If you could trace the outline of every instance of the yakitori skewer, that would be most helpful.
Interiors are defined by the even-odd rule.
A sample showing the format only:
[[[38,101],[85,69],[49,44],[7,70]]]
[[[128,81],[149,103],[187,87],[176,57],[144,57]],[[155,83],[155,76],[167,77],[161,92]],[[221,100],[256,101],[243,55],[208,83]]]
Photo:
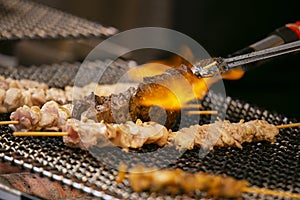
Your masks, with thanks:
[[[57,88],[50,88],[47,84],[25,79],[18,80],[14,80],[10,78],[6,78],[6,79],[2,76],[0,76],[0,113],[8,113],[16,110],[17,108],[25,105],[30,106],[38,106],[40,107],[47,102],[53,100],[61,104],[65,104],[70,102],[75,99],[81,99],[86,96],[93,92],[100,96],[106,96],[118,90],[120,93],[120,90],[134,86],[134,85],[130,83],[114,84],[108,84],[100,85],[96,83],[91,83],[82,87],[75,87],[67,86],[63,89]]]
[[[21,132],[22,131],[18,132],[14,132],[14,136],[65,136],[68,135],[67,132],[52,132],[46,131],[48,132],[39,131],[41,132],[35,131],[37,132],[31,131],[25,131]],[[290,124],[278,125],[276,126],[278,129],[291,128],[296,127],[300,127],[300,123],[294,123]],[[20,122],[16,121],[0,121],[0,125],[18,124]],[[57,135],[52,135],[55,133]],[[40,132],[40,135],[39,134]],[[37,135],[34,135],[35,134]]]
[[[111,141],[112,144],[126,149],[131,148],[139,148],[146,144],[155,143],[160,146],[173,145],[179,150],[192,149],[196,146],[210,149],[214,147],[236,146],[242,148],[241,144],[245,142],[266,141],[275,142],[275,136],[279,133],[279,129],[274,125],[270,124],[263,120],[254,120],[247,122],[231,123],[227,120],[223,121],[217,121],[211,124],[195,125],[185,128],[183,128],[176,132],[173,132],[165,127],[155,122],[142,122],[138,119],[136,123],[130,121],[120,124],[114,124],[103,122],[98,123],[92,120],[85,119],[81,121],[74,119],[67,119],[66,123],[61,126],[61,129],[65,132],[54,132],[55,134],[48,132],[33,132],[15,132],[14,135],[19,136],[65,136],[64,140],[67,145],[85,149],[85,147],[93,145],[93,141],[105,138]],[[294,127],[294,124],[289,124],[290,127]],[[295,124],[299,126],[299,123]]]
[[[205,192],[209,196],[220,198],[241,198],[243,193],[250,193],[290,198],[296,199],[300,199],[300,194],[274,190],[263,188],[249,187],[247,180],[237,180],[231,177],[227,177],[200,172],[194,173],[186,172],[180,169],[165,169],[147,168],[140,165],[131,168],[126,174],[127,167],[121,164],[117,178],[117,183],[120,183],[127,178],[132,189],[137,192],[148,191],[155,192],[159,192],[161,191],[173,194],[183,193],[192,193],[198,190]]]
[[[65,124],[66,120],[74,116],[76,112],[81,114],[75,118],[78,118],[84,116],[98,120],[97,116],[99,112],[103,113],[102,111],[98,111],[95,107],[95,101],[98,101],[94,98],[94,102],[92,99],[87,100],[86,105],[84,100],[77,101],[80,103],[75,103],[75,105],[71,104],[67,104],[61,105],[54,101],[50,101],[46,103],[40,108],[36,106],[29,107],[25,105],[19,108],[14,112],[10,116],[11,120],[20,122],[12,126],[15,130],[22,131],[29,131],[50,130],[54,130],[58,131],[61,127],[60,126]],[[100,121],[110,122],[110,115],[103,115]],[[198,114],[215,114],[216,111],[202,111]],[[10,122],[4,122],[5,124]]]

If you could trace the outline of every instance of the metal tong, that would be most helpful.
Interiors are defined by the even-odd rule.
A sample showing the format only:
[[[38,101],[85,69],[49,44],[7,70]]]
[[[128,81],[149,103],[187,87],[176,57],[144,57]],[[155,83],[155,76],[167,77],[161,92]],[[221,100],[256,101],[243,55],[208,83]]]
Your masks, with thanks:
[[[191,69],[196,76],[200,78],[206,78],[216,76],[229,71],[229,70],[237,68],[247,64],[262,60],[294,52],[300,51],[300,40],[293,42],[274,47],[241,55],[233,57],[228,58],[224,58],[220,57],[209,59],[203,60],[195,64]]]

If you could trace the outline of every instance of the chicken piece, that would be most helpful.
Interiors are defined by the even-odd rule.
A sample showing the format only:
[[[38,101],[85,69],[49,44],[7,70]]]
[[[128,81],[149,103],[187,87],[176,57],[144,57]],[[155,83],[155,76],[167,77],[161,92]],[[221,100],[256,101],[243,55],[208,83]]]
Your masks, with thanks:
[[[6,96],[6,92],[3,88],[2,90],[0,85],[0,113],[6,113],[7,111],[7,109],[3,104],[4,101]],[[1,85],[1,80],[0,83]]]
[[[31,89],[33,88],[29,89],[29,90],[31,94],[31,100],[33,105],[38,106],[40,107],[46,103],[46,97],[45,90],[41,89]]]
[[[33,106],[32,97],[31,91],[29,90],[21,90],[21,91],[23,98],[23,105],[32,106]]]
[[[41,129],[38,125],[41,118],[40,108],[36,106],[34,106],[30,107],[25,105],[25,106],[19,108],[14,112],[11,114],[10,119],[15,121],[19,121],[19,124],[9,126],[11,127],[15,130],[22,131],[35,130],[39,130]]]
[[[54,100],[55,101],[61,104],[66,104],[67,102],[67,98],[64,90],[63,90],[56,88],[51,88],[47,90],[46,91],[46,101]]]
[[[22,94],[21,89],[15,88],[9,88],[6,92],[6,97],[5,95],[4,103],[3,103],[6,108],[8,112],[11,112],[21,106],[24,99],[23,98]]]
[[[5,90],[5,91],[9,89],[9,84],[3,76],[0,76],[0,89]]]
[[[95,145],[96,145],[97,140],[103,139],[101,140],[103,141],[107,140],[106,141],[108,146],[110,142],[109,142],[108,138],[113,137],[115,137],[115,132],[113,128],[109,125],[103,122],[97,123],[96,124],[93,120],[83,119],[85,121],[79,121],[75,119],[68,119],[66,125],[62,126],[62,130],[68,132],[68,136],[64,136],[62,140],[66,143],[65,144],[71,147],[80,148],[85,150],[89,147]]]
[[[46,103],[45,103],[41,109],[41,118],[38,126],[45,130],[56,130],[56,131],[60,130],[62,125],[65,125],[67,120],[71,117],[71,110],[68,110],[67,107],[63,107],[54,101],[50,101]]]

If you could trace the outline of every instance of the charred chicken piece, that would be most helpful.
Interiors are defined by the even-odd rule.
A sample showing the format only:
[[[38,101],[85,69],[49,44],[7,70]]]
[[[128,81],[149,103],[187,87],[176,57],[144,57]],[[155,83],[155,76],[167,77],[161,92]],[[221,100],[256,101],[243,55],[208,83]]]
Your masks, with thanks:
[[[143,121],[155,121],[169,128],[173,128],[177,123],[180,116],[180,110],[177,106],[173,108],[171,106],[165,109],[166,103],[162,100],[167,96],[171,96],[175,101],[179,101],[176,96],[170,88],[174,87],[174,81],[176,80],[188,78],[192,75],[188,68],[183,65],[179,67],[170,69],[160,75],[144,78],[144,82],[138,85],[137,89],[131,87],[125,92],[108,96],[100,96],[94,95],[90,99],[95,102],[96,115],[98,121],[104,120],[105,122],[114,123],[124,123],[127,121],[135,121],[140,118]],[[155,104],[145,104],[145,99],[156,99]],[[82,114],[76,114],[77,117]],[[179,104],[179,102],[175,102],[175,104]],[[78,107],[82,107],[79,104]]]

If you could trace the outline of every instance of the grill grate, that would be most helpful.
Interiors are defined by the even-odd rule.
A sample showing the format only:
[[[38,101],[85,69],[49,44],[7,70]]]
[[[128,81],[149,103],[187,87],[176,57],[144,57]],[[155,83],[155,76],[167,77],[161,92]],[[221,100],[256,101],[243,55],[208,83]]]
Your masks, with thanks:
[[[116,198],[119,199],[154,199],[158,197],[162,199],[171,199],[176,198],[162,193],[156,194],[149,194],[148,192],[136,193],[131,190],[127,181],[120,184],[116,184],[115,179],[117,172],[109,163],[118,164],[119,158],[130,159],[134,162],[140,162],[142,158],[133,153],[130,154],[119,151],[108,149],[103,151],[103,162],[99,162],[88,153],[78,149],[72,149],[65,146],[60,138],[54,138],[48,137],[40,138],[34,137],[20,138],[12,136],[12,132],[7,126],[0,126],[0,157],[4,160],[31,170],[32,171],[74,187],[92,195],[106,199]],[[218,148],[213,152],[208,153],[204,158],[199,158],[199,149],[187,151],[177,159],[171,159],[174,155],[169,153],[177,153],[169,150],[167,154],[156,153],[147,163],[157,166],[167,165],[168,168],[180,168],[187,171],[194,172],[201,171],[216,174],[222,174],[231,176],[238,179],[246,179],[252,186],[263,187],[297,193],[300,193],[300,145],[299,128],[292,128],[288,129],[282,129],[277,137],[277,142],[273,143],[266,142],[243,144],[243,149],[241,150],[235,147],[223,148]],[[243,102],[227,97],[225,100],[217,95],[211,95],[202,99],[202,104],[206,108],[210,107],[211,102],[219,102],[216,104],[222,106],[226,102],[227,107],[226,118],[232,121],[259,119],[264,119],[276,125],[293,121],[281,115],[264,110]],[[33,71],[38,70],[45,76],[43,80],[52,81],[52,73],[46,73],[52,67],[34,67]],[[244,194],[243,199],[285,199],[274,197],[265,197],[260,195],[250,194]],[[176,196],[178,199],[183,198],[195,198],[204,197],[205,194],[199,193],[189,195],[185,194]],[[144,150],[144,152],[151,151],[156,147],[150,146]],[[210,119],[202,118],[200,123],[208,123]],[[27,78],[36,80],[40,78],[34,77],[35,73]],[[22,78],[22,73],[16,72],[18,78]],[[2,120],[7,119],[8,115],[1,115]],[[58,80],[57,84],[67,84]],[[114,75],[111,75],[111,80],[115,80]],[[64,73],[65,76],[74,75]],[[31,70],[30,67],[25,70]],[[67,80],[73,80],[73,77]],[[126,64],[122,63],[125,68]],[[169,160],[168,164],[165,160]]]
[[[34,39],[48,39],[71,38],[94,37],[107,37],[114,34],[118,31],[112,27],[105,27],[101,25],[60,11],[34,2],[21,0],[12,0],[10,1],[0,0],[0,40]]]
[[[79,62],[71,63],[63,62],[65,63],[36,66],[32,66],[28,67],[24,66],[12,67],[0,67],[0,75],[1,75],[7,78],[9,77],[15,79],[28,79],[46,83],[51,87],[63,88],[68,85],[74,85],[74,80],[77,73],[81,65]],[[116,83],[119,79],[127,70],[129,66],[128,63],[120,59],[118,59],[112,63],[108,60],[105,62],[99,60],[97,61],[87,61],[82,64],[83,66],[86,72],[90,71],[90,73],[94,72],[98,72],[104,69],[110,73],[103,73],[103,75],[99,81],[99,84],[111,84]],[[114,79],[113,77],[109,74],[113,74]],[[107,68],[108,62],[110,64]],[[86,85],[89,82],[85,82]]]

